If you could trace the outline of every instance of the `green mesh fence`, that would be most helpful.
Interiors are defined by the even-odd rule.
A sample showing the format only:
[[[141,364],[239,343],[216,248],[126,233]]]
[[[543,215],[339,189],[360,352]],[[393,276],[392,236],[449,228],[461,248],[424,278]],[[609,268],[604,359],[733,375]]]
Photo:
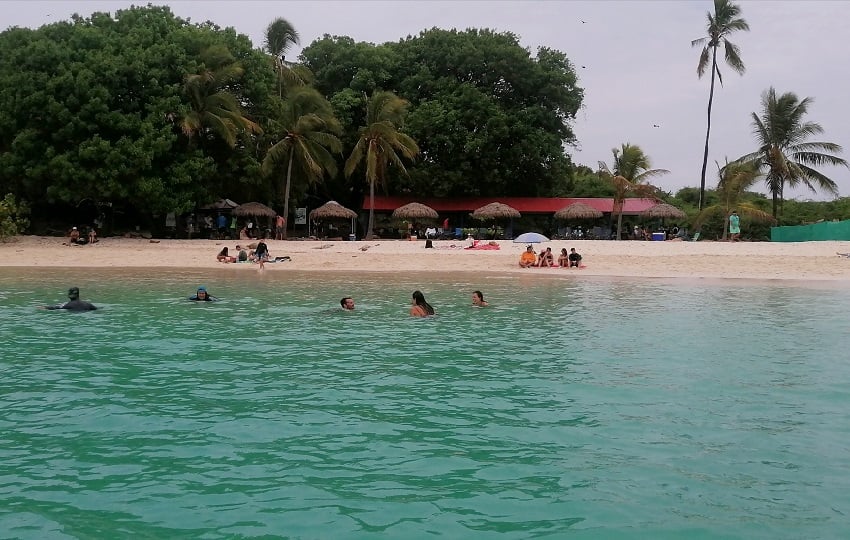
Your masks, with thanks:
[[[795,226],[771,227],[771,241],[776,242],[792,242],[815,241],[844,240],[850,240],[850,220],[843,221],[822,222],[809,225]]]

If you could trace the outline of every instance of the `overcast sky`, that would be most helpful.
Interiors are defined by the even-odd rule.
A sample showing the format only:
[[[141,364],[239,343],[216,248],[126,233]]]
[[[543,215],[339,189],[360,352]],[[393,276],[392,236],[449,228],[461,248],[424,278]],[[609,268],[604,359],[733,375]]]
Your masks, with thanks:
[[[652,182],[666,190],[699,185],[705,131],[709,78],[697,79],[696,69],[700,49],[690,47],[691,40],[705,36],[706,13],[714,8],[712,0],[650,1],[305,1],[152,0],[153,5],[169,4],[176,15],[198,22],[209,20],[248,35],[256,47],[261,47],[264,29],[276,16],[287,18],[300,33],[303,47],[325,34],[349,36],[356,40],[377,43],[395,41],[429,28],[487,28],[514,32],[533,53],[539,45],[564,51],[576,67],[586,98],[574,126],[579,146],[570,150],[575,162],[596,168],[598,160],[611,164],[611,149],[627,142],[639,145],[650,156],[653,167],[668,169],[671,173]],[[850,1],[790,1],[740,0],[743,15],[752,30],[730,37],[740,48],[748,72],[742,77],[722,66],[725,86],[715,89],[707,188],[716,185],[716,161],[732,160],[755,149],[750,113],[759,112],[761,95],[768,87],[815,99],[807,119],[821,123],[826,132],[820,139],[844,146],[843,158],[850,160],[850,86],[846,69],[850,62],[850,48],[846,43],[846,25],[850,17]],[[15,26],[34,27],[68,18],[74,13],[87,16],[96,11],[112,12],[132,5],[130,1],[2,0],[2,27]],[[850,171],[844,168],[824,168],[824,172],[837,182],[842,196],[850,196]],[[785,195],[802,198],[825,199],[806,190]]]

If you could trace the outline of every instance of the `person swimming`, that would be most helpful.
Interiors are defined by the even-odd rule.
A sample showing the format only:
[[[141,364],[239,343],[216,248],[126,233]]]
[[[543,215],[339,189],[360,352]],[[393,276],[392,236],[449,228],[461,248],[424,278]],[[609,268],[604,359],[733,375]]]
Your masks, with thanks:
[[[426,301],[422,291],[415,290],[412,295],[412,306],[410,310],[410,315],[416,317],[427,317],[435,314],[434,308]]]
[[[73,287],[68,290],[69,301],[64,303],[51,306],[44,306],[44,309],[50,310],[63,309],[71,311],[84,311],[95,310],[98,308],[90,303],[79,299],[80,292],[78,287]]]
[[[213,301],[217,301],[217,298],[209,294],[204,286],[199,286],[197,290],[195,295],[189,297],[188,299],[192,301],[204,301],[208,302]]]

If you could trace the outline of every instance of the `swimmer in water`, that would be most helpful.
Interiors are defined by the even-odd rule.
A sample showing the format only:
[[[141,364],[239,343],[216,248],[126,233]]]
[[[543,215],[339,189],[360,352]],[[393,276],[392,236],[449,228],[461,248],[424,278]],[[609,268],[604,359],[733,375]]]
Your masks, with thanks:
[[[44,306],[44,309],[52,310],[61,309],[72,311],[88,311],[98,309],[94,305],[86,301],[83,301],[79,299],[80,292],[78,287],[73,287],[68,290],[69,301],[64,303],[51,306]]]
[[[340,304],[343,310],[350,311],[355,310],[355,303],[352,297],[345,297],[340,300]]]
[[[219,299],[209,294],[204,286],[200,286],[197,290],[195,295],[189,297],[188,299],[192,301],[204,301],[209,302],[218,300]]]

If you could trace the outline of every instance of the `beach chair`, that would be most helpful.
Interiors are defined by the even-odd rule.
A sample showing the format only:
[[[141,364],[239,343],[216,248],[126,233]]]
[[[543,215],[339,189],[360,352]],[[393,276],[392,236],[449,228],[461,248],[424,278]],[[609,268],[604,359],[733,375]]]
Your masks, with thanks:
[[[701,233],[696,231],[690,241],[694,241],[695,242],[699,240]]]

